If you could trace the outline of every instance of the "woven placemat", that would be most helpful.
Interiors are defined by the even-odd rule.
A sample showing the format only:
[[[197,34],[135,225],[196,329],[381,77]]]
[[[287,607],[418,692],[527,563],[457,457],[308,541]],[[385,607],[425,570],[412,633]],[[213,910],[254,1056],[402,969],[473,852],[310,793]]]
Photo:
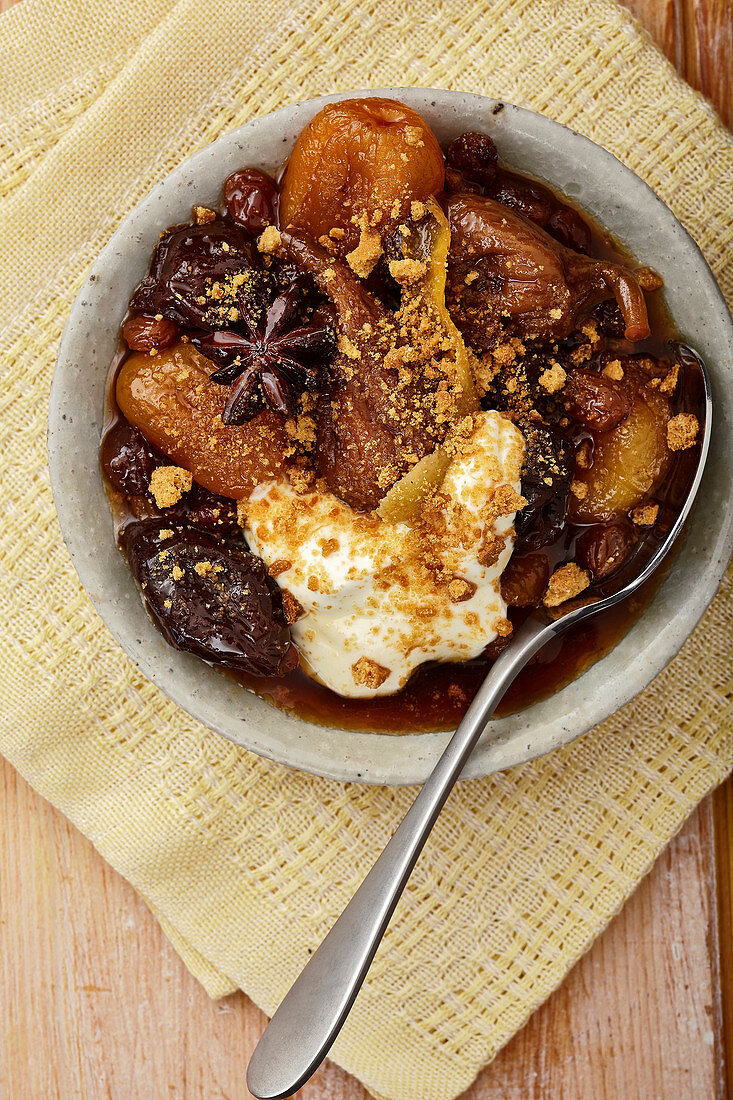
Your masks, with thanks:
[[[49,384],[60,332],[87,267],[132,205],[185,156],[255,115],[312,95],[362,86],[419,85],[477,91],[545,112],[608,147],[657,190],[700,243],[730,302],[733,274],[725,262],[733,234],[733,143],[708,104],[682,82],[630,15],[607,0],[449,0],[423,8],[396,1],[179,0],[77,0],[75,5],[26,0],[0,20],[0,226],[3,315],[0,459],[4,497],[0,609],[2,632],[0,749],[41,793],[62,809],[148,901],[186,963],[214,997],[240,987],[270,1013],[362,878],[412,799],[414,791],[350,786],[295,773],[256,758],[197,725],[146,682],[117,648],[81,591],[62,544],[52,504],[44,451]],[[393,1100],[448,1100],[463,1089],[551,991],[609,920],[692,809],[732,768],[731,576],[704,620],[672,665],[643,694],[602,726],[559,752],[499,775],[463,784],[452,796],[410,883],[358,1002],[332,1053],[376,1095]]]

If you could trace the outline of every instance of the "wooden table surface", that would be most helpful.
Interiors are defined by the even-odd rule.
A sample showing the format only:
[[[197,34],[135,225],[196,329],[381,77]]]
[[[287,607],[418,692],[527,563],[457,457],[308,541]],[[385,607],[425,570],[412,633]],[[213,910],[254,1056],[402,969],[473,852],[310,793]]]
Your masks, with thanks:
[[[106,865],[87,840],[0,759],[0,1100],[102,1100],[249,1098],[244,1079],[246,1063],[266,1020],[242,993],[212,1003],[188,972],[133,889]],[[468,1100],[733,1100],[733,780],[702,803],[621,913],[558,990],[464,1095]],[[730,126],[733,119],[733,0],[629,0],[628,4],[689,82],[709,96]],[[367,1100],[366,1090],[335,1066],[327,1063],[297,1095],[303,1100]],[[14,1],[0,0],[0,11]]]

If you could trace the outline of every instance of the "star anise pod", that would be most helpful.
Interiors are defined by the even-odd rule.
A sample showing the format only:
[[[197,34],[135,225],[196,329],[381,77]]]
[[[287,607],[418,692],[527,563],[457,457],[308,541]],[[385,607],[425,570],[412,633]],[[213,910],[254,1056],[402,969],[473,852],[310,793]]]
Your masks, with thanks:
[[[307,321],[302,321],[303,288],[295,282],[274,300],[263,318],[254,320],[250,303],[242,293],[239,297],[239,326],[237,330],[223,330],[201,337],[194,337],[192,341],[201,353],[220,366],[210,377],[216,383],[230,387],[222,419],[225,424],[241,424],[251,419],[267,406],[283,415],[291,416],[296,412],[298,396],[304,389],[318,390],[323,382],[325,368],[334,350],[333,332],[315,316]]]

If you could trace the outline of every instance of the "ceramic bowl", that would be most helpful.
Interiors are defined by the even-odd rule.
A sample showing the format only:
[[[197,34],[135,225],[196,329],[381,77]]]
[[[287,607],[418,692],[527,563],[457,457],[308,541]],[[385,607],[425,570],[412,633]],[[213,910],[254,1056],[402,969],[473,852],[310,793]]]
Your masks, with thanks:
[[[49,454],[53,491],[63,534],[79,577],[106,626],[144,674],[190,714],[216,732],[261,755],[322,776],[372,783],[403,784],[425,780],[451,732],[397,736],[356,732],[310,724],[276,709],[193,657],[170,649],[149,620],[132,578],[115,544],[111,517],[98,466],[106,378],[130,294],[146,272],[161,228],[188,220],[192,204],[218,205],[224,178],[244,164],[275,172],[282,166],[300,130],[325,103],[345,96],[336,94],[299,103],[253,121],[216,141],[178,167],[128,216],[95,262],[74,304],[62,338],[51,392]],[[567,743],[617,710],[648,684],[677,652],[713,597],[731,552],[733,461],[730,394],[733,371],[733,325],[720,291],[697,246],[668,209],[643,182],[613,156],[584,137],[540,115],[477,95],[443,91],[390,88],[351,94],[396,97],[421,113],[442,141],[470,129],[491,133],[508,164],[549,182],[591,213],[641,261],[662,273],[668,305],[684,338],[704,356],[712,375],[716,405],[712,447],[698,503],[681,549],[653,602],[618,645],[580,677],[548,699],[511,716],[490,723],[463,776],[479,777],[540,755]]]

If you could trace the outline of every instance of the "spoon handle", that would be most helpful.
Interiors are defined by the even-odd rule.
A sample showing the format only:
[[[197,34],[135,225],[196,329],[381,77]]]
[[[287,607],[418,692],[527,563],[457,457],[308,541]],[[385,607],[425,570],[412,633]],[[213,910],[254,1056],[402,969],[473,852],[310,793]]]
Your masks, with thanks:
[[[526,621],[508,648],[497,659],[436,766],[370,872],[284,998],[259,1041],[248,1066],[247,1083],[251,1093],[262,1100],[273,1100],[291,1095],[315,1072],[330,1048],[351,1009],[394,910],[437,817],[502,695],[530,658],[555,632],[552,625],[546,626],[532,619]]]

